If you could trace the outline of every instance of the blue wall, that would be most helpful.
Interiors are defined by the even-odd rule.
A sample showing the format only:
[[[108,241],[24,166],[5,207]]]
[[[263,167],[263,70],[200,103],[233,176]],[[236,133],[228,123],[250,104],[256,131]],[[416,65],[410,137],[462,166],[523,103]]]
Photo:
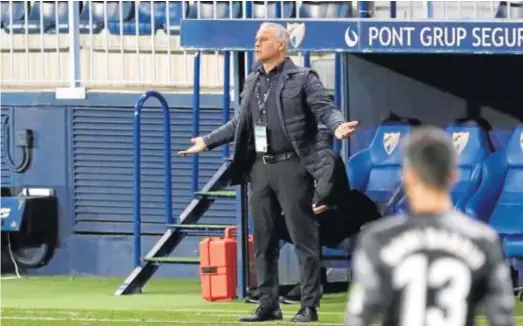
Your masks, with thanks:
[[[2,98],[2,113],[11,115],[14,128],[30,128],[35,130],[36,145],[33,165],[25,175],[6,174],[2,165],[2,182],[27,187],[49,187],[58,190],[60,209],[60,228],[61,248],[51,264],[37,273],[86,274],[108,276],[126,276],[132,268],[132,240],[130,236],[132,215],[132,155],[131,146],[132,124],[132,109],[139,94],[111,94],[89,93],[86,100],[78,101],[54,100],[54,93],[3,93]],[[521,83],[513,83],[523,76],[521,58],[505,56],[388,55],[350,55],[348,61],[348,115],[362,125],[351,141],[352,152],[366,147],[372,137],[374,128],[391,110],[401,115],[420,118],[424,122],[443,126],[453,120],[468,115],[486,117],[501,135],[498,143],[503,143],[503,135],[523,120],[523,106],[521,94]],[[144,166],[144,220],[148,221],[143,230],[152,234],[143,238],[143,251],[147,251],[154,243],[163,229],[163,196],[161,122],[160,110],[145,110],[143,134],[147,139],[142,158]],[[172,151],[187,147],[191,132],[191,109],[192,100],[190,95],[167,95],[172,114]],[[190,200],[190,159],[173,157],[174,213],[176,217]],[[201,132],[205,133],[221,124],[221,96],[206,95],[201,97]],[[234,223],[235,206],[232,201],[221,200],[206,218],[217,223]],[[200,184],[204,183],[221,164],[221,151],[212,151],[201,155]],[[167,266],[159,270],[159,276],[197,276],[197,267]],[[196,255],[199,239],[191,238],[183,242],[175,255]]]
[[[133,154],[132,145],[133,111],[136,100],[140,94],[88,94],[86,101],[69,101],[55,100],[53,93],[30,94],[24,93],[3,93],[2,112],[10,115],[10,128],[11,142],[15,129],[34,129],[35,143],[33,162],[30,169],[24,174],[14,174],[3,169],[3,185],[11,184],[20,187],[42,187],[55,189],[59,198],[60,228],[60,250],[49,266],[38,273],[74,273],[102,275],[125,275],[132,267],[132,253],[133,185],[132,170]],[[151,98],[142,114],[142,210],[143,232],[150,235],[143,238],[143,252],[147,252],[165,229],[163,152],[163,118],[155,100]],[[192,97],[188,95],[168,95],[167,100],[171,108],[171,152],[175,152],[188,146],[192,130]],[[191,159],[178,157],[175,153],[172,160],[173,216],[177,217],[193,197],[190,190],[191,172]],[[201,98],[200,132],[207,133],[221,124],[221,96],[208,95]],[[224,199],[218,201],[206,215],[202,222],[221,224],[235,224],[235,201]],[[199,184],[203,186],[223,162],[221,150],[200,154]],[[178,248],[176,254],[194,256],[197,252],[198,238],[193,238]],[[195,267],[176,267],[177,275],[195,274]],[[12,155],[17,161],[18,157],[15,147],[11,146]],[[170,269],[164,268],[161,273],[166,273]]]

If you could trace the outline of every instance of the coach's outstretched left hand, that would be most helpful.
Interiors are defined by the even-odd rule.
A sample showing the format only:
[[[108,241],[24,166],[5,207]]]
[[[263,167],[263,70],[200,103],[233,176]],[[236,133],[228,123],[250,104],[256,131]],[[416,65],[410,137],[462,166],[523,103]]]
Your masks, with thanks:
[[[350,121],[348,122],[342,123],[341,125],[337,127],[335,131],[335,135],[337,139],[342,140],[349,137],[355,132],[356,128],[359,123],[358,121]]]

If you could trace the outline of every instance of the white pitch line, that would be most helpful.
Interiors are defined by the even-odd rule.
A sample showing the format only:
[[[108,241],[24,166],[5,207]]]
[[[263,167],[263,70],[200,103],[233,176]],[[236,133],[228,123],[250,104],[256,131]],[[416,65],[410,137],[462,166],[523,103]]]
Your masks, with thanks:
[[[205,315],[208,314],[212,314],[217,316],[230,317],[240,317],[249,314],[253,309],[240,310],[216,309],[207,309],[197,308],[193,309],[189,308],[170,308],[168,309],[149,309],[139,310],[143,313],[152,312],[177,313],[192,313]],[[14,307],[2,307],[5,309],[10,309],[17,310],[29,313],[39,314],[39,313],[43,314],[51,312],[51,314],[58,314],[62,315],[89,313],[90,314],[94,311],[101,311],[98,309],[78,309],[34,308],[27,309]],[[344,316],[346,312],[331,312],[318,310],[319,316],[323,315],[330,316]],[[514,316],[515,319],[519,320],[523,319],[523,316]],[[485,319],[485,316],[477,316],[477,318]],[[116,311],[127,311],[123,309],[117,309]]]
[[[21,277],[15,276],[5,276],[0,278],[1,281],[8,280],[22,279]]]
[[[215,309],[207,309],[197,308],[193,309],[189,308],[175,308],[168,310],[161,310],[164,311],[169,312],[192,313],[190,312],[199,313],[220,314],[220,313],[243,314],[248,314],[257,307],[255,306],[251,309],[241,310],[237,310],[221,309],[223,310]],[[321,309],[318,309],[318,315],[329,315],[338,316],[345,315],[345,312],[335,312],[321,311]],[[296,313],[300,306],[296,306]],[[291,308],[285,309],[285,308],[281,310],[286,310],[291,310]],[[150,310],[153,311],[155,310]]]
[[[252,309],[240,310],[219,309],[189,308],[175,308],[175,307],[167,309],[140,309],[140,312],[152,312],[193,313],[222,315],[224,314],[235,314],[230,316],[238,316],[248,314],[257,307],[253,305]],[[46,307],[40,308],[27,308],[29,309],[14,307],[2,307],[5,309],[9,309],[18,310],[26,312],[46,312],[50,310],[54,313],[63,314],[73,313],[87,311],[100,311],[100,309],[90,309],[50,308]],[[318,315],[340,316],[345,315],[345,312],[337,312],[321,311],[321,309],[318,309]],[[113,311],[127,311],[124,309],[117,309]],[[284,307],[284,313],[288,310],[292,310],[291,308],[285,309]],[[298,306],[297,305],[296,310],[297,312]]]
[[[120,319],[98,318],[79,318],[71,317],[73,318],[53,317],[31,317],[27,316],[21,317],[7,316],[9,317],[1,317],[1,320],[8,320],[31,321],[67,321],[90,322],[100,322],[127,323],[157,323],[186,324],[204,324],[209,325],[209,322],[214,323],[214,325],[237,324],[240,322],[234,321],[222,321],[214,322],[207,320],[170,320],[162,319],[164,320],[156,319]],[[316,325],[343,325],[345,324],[333,323],[325,323],[317,322]],[[294,323],[282,321],[276,323],[284,325],[286,324],[290,324],[294,325]],[[250,323],[253,324],[267,324],[265,323]]]

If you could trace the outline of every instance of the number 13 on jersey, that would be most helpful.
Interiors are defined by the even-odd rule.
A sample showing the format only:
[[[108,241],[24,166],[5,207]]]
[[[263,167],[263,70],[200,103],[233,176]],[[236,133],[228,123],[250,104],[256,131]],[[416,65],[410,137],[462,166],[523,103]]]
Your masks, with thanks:
[[[464,325],[466,320],[468,311],[467,298],[470,292],[472,280],[471,271],[464,262],[452,257],[439,258],[431,262],[424,254],[416,254],[406,258],[393,272],[393,285],[396,290],[402,291],[401,313],[402,319],[400,323],[403,326],[418,326],[422,325],[433,326],[453,326]],[[427,294],[429,290],[435,292],[435,305],[427,307]]]

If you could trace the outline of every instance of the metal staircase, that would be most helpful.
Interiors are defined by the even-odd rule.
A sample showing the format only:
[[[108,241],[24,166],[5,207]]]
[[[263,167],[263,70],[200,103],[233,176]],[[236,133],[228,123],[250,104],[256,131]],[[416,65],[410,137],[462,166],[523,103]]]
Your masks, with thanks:
[[[232,191],[214,190],[215,189],[223,189],[227,184],[229,180],[230,165],[229,162],[225,162],[211,180],[206,184],[198,198],[193,199],[179,217],[179,223],[175,224],[168,224],[167,229],[163,235],[144,257],[143,260],[139,260],[134,269],[125,281],[118,289],[115,294],[120,295],[133,294],[140,293],[142,289],[160,266],[162,264],[199,264],[199,257],[178,257],[170,255],[185,237],[192,234],[199,235],[222,235],[224,230],[231,225],[217,225],[197,224],[199,220],[211,206],[217,197],[213,192],[219,192],[221,197],[229,197],[236,196],[236,191]],[[135,248],[135,254],[139,254],[139,248]],[[140,236],[135,234],[135,237]]]
[[[134,213],[134,258],[135,268],[115,293],[115,295],[123,295],[141,293],[144,286],[162,264],[199,264],[199,257],[176,257],[170,255],[187,235],[219,236],[223,234],[224,230],[232,225],[220,225],[198,224],[200,219],[218,198],[237,198],[237,190],[226,189],[231,179],[231,166],[229,161],[225,161],[219,169],[200,191],[195,192],[195,197],[176,220],[172,217],[171,162],[171,140],[169,108],[163,96],[154,91],[148,91],[138,101],[135,108],[134,121]],[[164,115],[164,134],[165,156],[164,164],[166,193],[165,198],[166,231],[152,248],[142,259],[141,254],[141,209],[140,200],[141,196],[140,185],[140,112],[145,101],[150,97],[154,97],[160,101]],[[247,247],[247,243],[242,239],[247,239],[246,228],[241,228],[246,230],[237,235],[240,251],[239,260],[244,264],[248,264],[246,250],[243,254],[243,249]],[[242,275],[239,275],[240,297],[245,287]],[[247,209],[242,205],[242,221],[247,219]],[[247,196],[243,186],[239,188],[242,196]],[[244,274],[245,270],[239,267],[240,274]]]

